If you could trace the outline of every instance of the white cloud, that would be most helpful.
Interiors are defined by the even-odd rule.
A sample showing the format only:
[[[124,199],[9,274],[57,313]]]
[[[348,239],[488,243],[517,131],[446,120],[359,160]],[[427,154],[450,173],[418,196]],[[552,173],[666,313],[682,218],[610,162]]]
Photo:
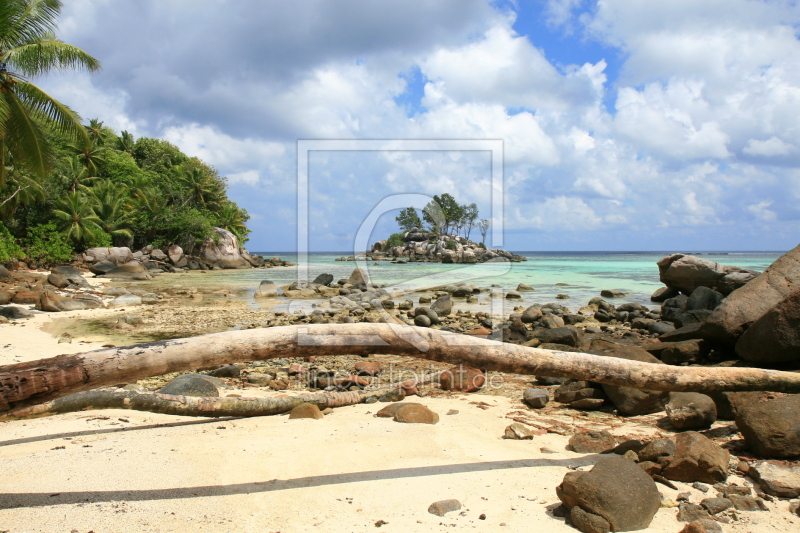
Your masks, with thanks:
[[[765,157],[787,155],[794,151],[794,147],[774,136],[765,140],[750,139],[743,150],[745,154],[757,156],[767,156]]]

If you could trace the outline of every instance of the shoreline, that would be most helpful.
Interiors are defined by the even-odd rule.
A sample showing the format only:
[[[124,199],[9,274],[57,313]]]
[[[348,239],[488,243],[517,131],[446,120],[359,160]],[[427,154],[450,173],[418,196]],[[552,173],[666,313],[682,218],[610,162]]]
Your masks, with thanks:
[[[679,433],[664,423],[665,413],[625,417],[606,409],[582,412],[556,402],[535,411],[521,403],[522,391],[531,386],[548,388],[551,396],[557,385],[538,384],[533,376],[501,375],[500,386],[473,393],[447,392],[434,385],[419,388],[422,394],[403,401],[423,403],[441,416],[438,425],[402,424],[373,416],[384,404],[360,404],[338,408],[321,420],[291,420],[286,416],[204,419],[122,410],[85,411],[38,419],[0,422],[0,458],[7,466],[0,526],[14,533],[70,530],[135,532],[148,531],[307,531],[314,527],[351,531],[372,530],[380,521],[382,527],[423,532],[442,527],[491,530],[507,527],[512,531],[529,527],[532,519],[544,533],[577,531],[552,513],[559,503],[554,490],[568,471],[589,470],[603,455],[568,451],[569,437],[583,431],[609,431],[618,441],[674,436]],[[240,289],[185,287],[194,275],[164,274],[158,304],[54,313],[38,312],[16,324],[0,324],[4,339],[0,365],[89,350],[126,338],[212,332],[217,328],[264,327],[263,320],[280,322],[283,317],[272,309],[250,309]],[[308,361],[298,358],[241,365],[243,373],[274,373],[278,378],[291,365],[322,366],[333,372],[351,371],[357,361],[380,363],[388,371],[374,382],[381,385],[398,379],[392,369],[422,373],[451,366],[391,356],[352,357],[337,356]],[[725,532],[791,532],[800,521],[787,512],[785,500],[766,501],[769,513],[739,513],[736,521],[722,526]],[[647,530],[660,533],[675,532],[684,525],[676,520],[678,494],[688,492],[693,503],[709,496],[687,483],[676,482],[677,490],[657,485],[665,501]],[[242,397],[292,395],[303,390],[304,381],[296,377],[285,391],[276,391],[238,379],[227,379],[222,394]],[[741,449],[741,439],[731,421],[718,420],[705,434],[715,442]],[[502,439],[504,427],[520,419],[536,432],[532,441]],[[107,331],[75,334],[72,343],[57,343],[59,333],[89,321],[107,325]],[[461,512],[438,517],[426,512],[431,502],[456,497],[463,505]],[[131,314],[139,315],[143,322],[115,330],[114,321]],[[158,288],[149,281],[137,282],[103,282],[104,286]],[[154,391],[172,375],[140,380],[139,385]],[[727,481],[744,487],[752,481],[734,472]],[[446,322],[468,323],[460,314]],[[596,338],[613,338],[605,331]]]

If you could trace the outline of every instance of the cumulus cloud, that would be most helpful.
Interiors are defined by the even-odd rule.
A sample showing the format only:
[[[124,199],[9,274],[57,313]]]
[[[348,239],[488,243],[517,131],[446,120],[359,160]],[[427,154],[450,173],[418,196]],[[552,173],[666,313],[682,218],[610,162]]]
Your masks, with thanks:
[[[335,3],[319,0],[284,3],[250,1],[228,2],[75,0],[66,5],[59,35],[100,57],[106,68],[100,75],[49,78],[42,84],[89,118],[98,117],[116,129],[165,138],[216,166],[231,184],[230,196],[253,213],[254,240],[260,248],[291,248],[296,169],[295,146],[297,139],[503,139],[508,248],[588,246],[626,248],[681,246],[679,239],[695,232],[716,248],[730,230],[756,220],[783,247],[793,246],[797,237],[785,228],[798,227],[800,195],[800,128],[800,46],[794,29],[800,20],[800,8],[790,3],[740,0],[603,0],[549,0],[544,12],[562,47],[593,42],[622,57],[620,65],[600,59],[555,65],[547,56],[551,42],[515,27],[515,3],[502,8],[487,0],[403,1]],[[467,153],[338,153],[311,155],[312,213],[317,233],[344,247],[364,215],[385,195],[401,192],[452,193],[462,202],[476,202],[488,213],[487,156]],[[764,247],[756,234],[731,244]],[[389,216],[380,231],[389,231],[393,222]]]

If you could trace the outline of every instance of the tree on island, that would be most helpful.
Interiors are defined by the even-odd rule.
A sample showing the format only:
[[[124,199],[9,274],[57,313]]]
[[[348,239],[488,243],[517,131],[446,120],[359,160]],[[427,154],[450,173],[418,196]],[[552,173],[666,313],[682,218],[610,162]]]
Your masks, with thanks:
[[[490,224],[489,220],[483,219],[479,221],[477,226],[482,236],[482,240],[481,244],[485,245],[485,241],[488,231]]]
[[[422,228],[422,222],[417,214],[417,210],[413,207],[408,207],[408,208],[401,210],[399,215],[395,219],[397,222],[400,229],[407,232],[415,228]]]
[[[474,203],[462,206],[462,210],[461,225],[465,232],[464,236],[468,241],[472,230],[479,215],[478,206]]]

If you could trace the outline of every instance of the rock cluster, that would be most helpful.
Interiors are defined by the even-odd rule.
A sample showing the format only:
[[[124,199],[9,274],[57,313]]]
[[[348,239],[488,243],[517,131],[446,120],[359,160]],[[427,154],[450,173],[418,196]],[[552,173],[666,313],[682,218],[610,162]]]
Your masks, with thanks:
[[[366,255],[369,259],[379,260],[404,258],[408,261],[453,263],[481,263],[489,261],[506,261],[517,262],[526,261],[526,258],[501,249],[488,249],[479,244],[457,235],[440,235],[427,232],[416,228],[403,234],[403,244],[385,250],[386,241],[377,241]]]

